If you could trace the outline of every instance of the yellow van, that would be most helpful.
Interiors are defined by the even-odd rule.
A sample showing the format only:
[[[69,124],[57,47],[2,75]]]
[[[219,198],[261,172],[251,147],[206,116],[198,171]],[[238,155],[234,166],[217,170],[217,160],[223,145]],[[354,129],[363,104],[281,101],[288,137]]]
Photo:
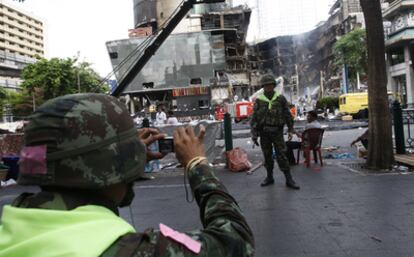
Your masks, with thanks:
[[[340,113],[346,114],[357,115],[363,115],[367,114],[368,104],[368,94],[367,92],[363,92],[361,93],[352,93],[344,94],[339,97],[339,107]],[[388,97],[394,99],[401,101],[400,96],[398,93],[388,92]]]
[[[357,114],[359,111],[364,110],[368,108],[368,95],[367,91],[362,93],[352,93],[344,94],[339,97],[339,107],[340,113],[349,114]]]

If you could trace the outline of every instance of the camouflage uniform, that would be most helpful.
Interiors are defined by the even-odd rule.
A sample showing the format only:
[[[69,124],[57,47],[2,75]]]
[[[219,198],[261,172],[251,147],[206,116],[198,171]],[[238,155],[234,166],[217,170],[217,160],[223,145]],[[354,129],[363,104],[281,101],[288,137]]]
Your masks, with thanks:
[[[42,185],[42,192],[35,194],[24,193],[13,202],[13,206],[20,208],[35,208],[47,210],[57,210],[70,211],[82,206],[96,205],[105,207],[118,215],[117,205],[91,190],[101,188],[121,182],[131,183],[142,175],[145,156],[145,148],[137,138],[136,133],[132,136],[133,123],[124,106],[112,97],[95,94],[77,94],[58,98],[46,103],[35,112],[26,132],[26,146],[47,145],[47,173],[40,170],[26,170],[23,162],[23,171],[17,182],[28,185]],[[164,236],[157,230],[148,229],[141,233],[126,233],[111,244],[100,256],[107,257],[148,256],[254,256],[254,241],[252,233],[236,202],[213,173],[212,168],[206,163],[202,163],[189,170],[188,175],[191,187],[200,210],[201,219],[204,229],[187,233],[191,237],[202,244],[200,253],[195,255],[182,245]]]
[[[287,183],[294,182],[291,176],[290,171],[289,162],[286,156],[285,141],[284,143],[283,130],[285,125],[287,126],[289,132],[294,132],[293,124],[294,124],[293,118],[291,114],[287,100],[284,96],[274,92],[273,98],[269,99],[264,95],[260,95],[256,100],[251,121],[251,132],[253,140],[257,140],[260,136],[260,143],[265,161],[265,167],[267,171],[267,180],[273,184],[273,170],[274,166],[273,153],[273,148],[274,148],[278,165],[280,169],[286,177]],[[265,75],[261,80],[263,86],[267,84],[271,84],[276,85],[273,76]]]

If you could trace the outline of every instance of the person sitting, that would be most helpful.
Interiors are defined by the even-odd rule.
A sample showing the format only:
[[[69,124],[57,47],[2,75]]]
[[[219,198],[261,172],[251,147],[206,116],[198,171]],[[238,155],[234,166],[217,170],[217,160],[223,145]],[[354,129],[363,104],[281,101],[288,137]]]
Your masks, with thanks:
[[[357,142],[361,142],[362,144],[365,148],[366,149],[368,149],[368,137],[369,135],[368,128],[365,132],[351,143],[351,147],[355,145]]]
[[[290,139],[286,142],[286,147],[287,155],[290,165],[296,165],[296,160],[294,156],[293,150],[295,149],[299,149],[301,146],[302,142],[300,141],[292,141],[291,142],[292,138],[288,138]],[[309,111],[307,115],[307,123],[305,126],[305,131],[309,129],[319,129],[321,128],[321,124],[317,121],[318,116],[316,112],[314,111]],[[301,139],[302,135],[298,133],[297,132],[296,136]]]

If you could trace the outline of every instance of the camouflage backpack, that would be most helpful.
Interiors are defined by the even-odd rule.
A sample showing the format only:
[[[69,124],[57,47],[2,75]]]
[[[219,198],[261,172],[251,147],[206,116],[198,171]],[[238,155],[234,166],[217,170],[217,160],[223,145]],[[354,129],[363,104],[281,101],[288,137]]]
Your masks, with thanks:
[[[145,161],[145,146],[137,137],[137,131],[129,114],[124,105],[115,98],[101,94],[91,94],[87,93],[62,96],[48,101],[38,108],[30,117],[30,122],[25,130],[25,147],[21,152],[19,184],[28,185],[53,186],[72,188],[100,188],[122,182],[130,183],[140,177],[143,173]]]

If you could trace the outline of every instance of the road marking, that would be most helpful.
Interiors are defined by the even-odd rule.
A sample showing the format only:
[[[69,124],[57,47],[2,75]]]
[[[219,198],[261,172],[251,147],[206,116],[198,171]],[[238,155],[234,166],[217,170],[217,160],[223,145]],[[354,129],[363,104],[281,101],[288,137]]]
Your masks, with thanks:
[[[7,195],[3,196],[0,196],[0,202],[5,200],[8,199],[13,199],[17,197],[19,195]]]

